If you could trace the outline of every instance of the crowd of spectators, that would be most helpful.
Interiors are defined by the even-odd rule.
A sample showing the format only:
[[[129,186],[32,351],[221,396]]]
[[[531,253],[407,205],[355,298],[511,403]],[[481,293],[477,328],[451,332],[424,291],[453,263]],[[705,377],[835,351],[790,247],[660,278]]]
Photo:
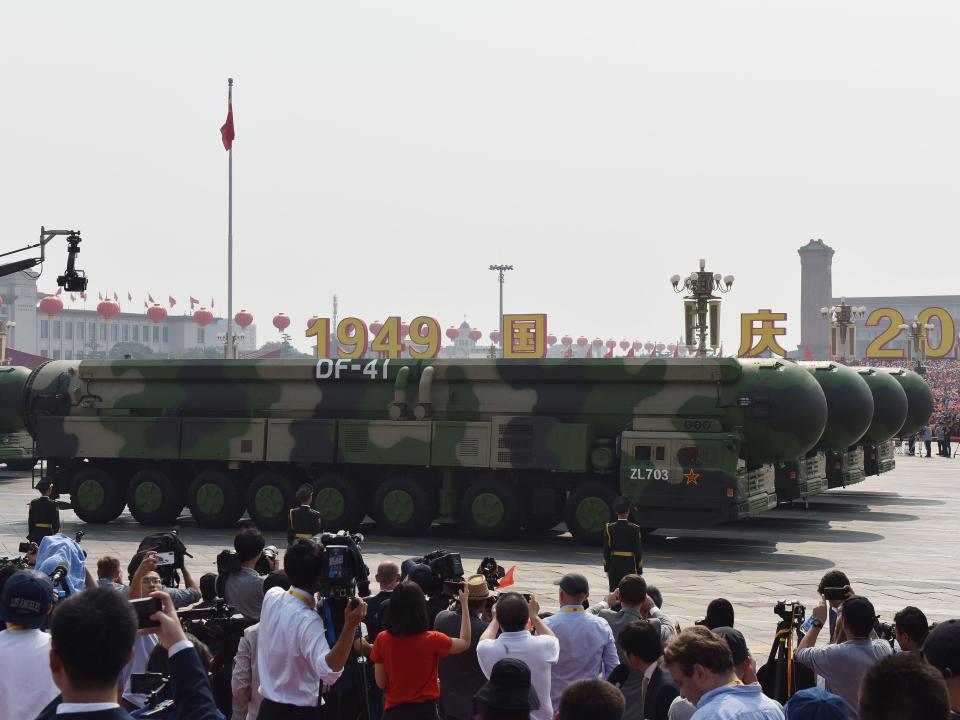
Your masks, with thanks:
[[[735,608],[722,597],[708,603],[703,620],[683,630],[669,618],[669,600],[642,575],[625,575],[615,591],[596,601],[585,576],[569,572],[556,579],[555,612],[544,612],[536,597],[519,591],[494,591],[481,573],[438,586],[387,561],[376,569],[377,594],[335,603],[321,596],[324,547],[313,540],[297,539],[283,555],[265,561],[264,539],[254,527],[243,527],[234,540],[236,567],[225,577],[204,576],[198,584],[183,563],[183,588],[162,585],[156,552],[144,551],[124,577],[119,557],[105,556],[96,561],[97,575],[61,598],[47,573],[8,566],[0,574],[0,718],[113,719],[136,717],[253,720],[313,718],[408,720],[783,720],[943,720],[960,718],[960,619],[932,626],[919,608],[905,606],[885,629],[869,599],[856,594],[847,575],[834,569],[821,579],[808,622],[791,630],[799,640],[794,656],[759,670],[750,648],[772,638],[746,638],[735,626]],[[795,692],[782,695],[770,678],[790,672]],[[134,610],[146,597],[156,603],[145,615]],[[811,682],[805,682],[799,668],[808,668]]]

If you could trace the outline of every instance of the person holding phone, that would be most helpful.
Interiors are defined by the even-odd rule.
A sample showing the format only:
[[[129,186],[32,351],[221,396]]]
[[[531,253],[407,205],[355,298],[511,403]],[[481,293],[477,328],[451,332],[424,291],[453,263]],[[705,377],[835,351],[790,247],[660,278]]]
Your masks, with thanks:
[[[461,586],[458,599],[461,609],[459,638],[453,638],[430,629],[425,597],[419,584],[407,581],[397,586],[393,591],[383,630],[376,638],[370,656],[375,665],[375,678],[377,686],[384,690],[385,698],[383,720],[438,720],[437,702],[440,697],[438,674],[439,658],[464,652],[470,648],[472,636],[468,591]]]

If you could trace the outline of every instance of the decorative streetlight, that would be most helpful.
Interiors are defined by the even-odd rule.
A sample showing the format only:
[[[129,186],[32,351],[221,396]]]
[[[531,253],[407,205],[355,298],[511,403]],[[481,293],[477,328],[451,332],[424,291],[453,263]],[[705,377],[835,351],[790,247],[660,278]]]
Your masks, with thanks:
[[[919,317],[915,316],[911,322],[899,324],[899,329],[907,331],[907,336],[909,340],[907,344],[907,357],[912,360],[915,359],[917,363],[917,371],[921,374],[925,373],[924,365],[927,350],[929,330],[933,329],[933,324],[920,322]]]
[[[499,275],[499,316],[498,329],[505,342],[509,339],[504,337],[503,318],[503,300],[504,272],[511,271],[515,268],[511,265],[498,264],[500,265],[490,265],[489,268],[492,271],[497,271]],[[503,358],[503,343],[501,344],[499,356]]]
[[[0,319],[0,365],[7,365],[8,363],[6,356],[8,341],[9,332],[14,329],[16,325],[15,321],[6,320]]]
[[[234,332],[229,333],[231,347],[228,350],[227,343],[228,333],[221,332],[217,334],[218,341],[223,345],[225,357],[228,358],[239,359],[238,347],[245,339],[245,334]]]
[[[830,321],[830,351],[832,359],[843,364],[851,364],[856,362],[856,325],[855,321],[866,313],[866,308],[862,306],[853,306],[846,304],[845,298],[841,298],[840,305],[821,308],[821,315]]]
[[[731,290],[734,280],[732,275],[723,276],[719,273],[711,273],[705,270],[705,259],[699,259],[699,270],[684,278],[679,275],[672,276],[670,280],[676,294],[687,293],[684,298],[685,338],[686,344],[692,353],[695,347],[698,356],[706,356],[708,326],[710,335],[709,346],[714,349],[719,348],[720,312],[720,298],[713,294],[715,291],[724,294]]]

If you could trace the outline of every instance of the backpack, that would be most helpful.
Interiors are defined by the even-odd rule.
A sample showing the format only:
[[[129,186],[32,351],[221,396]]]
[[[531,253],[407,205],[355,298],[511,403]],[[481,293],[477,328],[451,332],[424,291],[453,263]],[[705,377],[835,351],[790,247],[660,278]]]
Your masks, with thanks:
[[[177,570],[183,568],[183,557],[193,557],[179,538],[176,530],[146,535],[139,545],[137,553],[132,558],[128,567],[128,576],[132,580],[133,576],[147,552],[152,551],[159,553],[174,552],[174,565],[159,565],[156,569],[164,585],[168,587],[179,587],[180,577]]]

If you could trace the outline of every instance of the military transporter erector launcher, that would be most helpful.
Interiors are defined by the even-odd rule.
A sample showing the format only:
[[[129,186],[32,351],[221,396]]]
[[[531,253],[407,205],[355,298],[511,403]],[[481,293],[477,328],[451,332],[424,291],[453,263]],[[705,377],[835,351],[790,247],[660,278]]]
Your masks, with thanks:
[[[356,527],[367,514],[389,533],[420,534],[435,520],[459,523],[482,538],[506,537],[522,528],[547,529],[564,520],[579,541],[597,543],[615,494],[630,496],[643,527],[698,527],[760,513],[776,505],[773,464],[800,458],[816,446],[827,423],[827,401],[813,374],[795,364],[777,360],[700,359],[321,361],[51,361],[36,369],[0,368],[0,426],[29,430],[49,478],[71,493],[74,509],[85,522],[109,522],[128,506],[138,522],[169,525],[187,505],[200,525],[232,526],[245,510],[264,529],[283,528],[296,486],[305,480],[317,487],[315,502],[329,528]]]

